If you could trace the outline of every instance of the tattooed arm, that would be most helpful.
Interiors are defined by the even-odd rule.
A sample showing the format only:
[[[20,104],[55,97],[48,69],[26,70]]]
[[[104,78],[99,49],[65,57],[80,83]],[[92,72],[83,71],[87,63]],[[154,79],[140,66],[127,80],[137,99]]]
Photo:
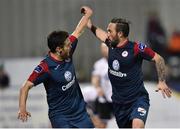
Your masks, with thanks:
[[[161,56],[156,53],[154,59],[156,63],[156,67],[158,75],[158,80],[162,82],[164,82],[166,79],[167,73],[165,64],[164,60]]]
[[[155,61],[157,71],[158,75],[158,79],[159,81],[157,87],[159,89],[155,90],[158,91],[160,90],[161,91],[164,98],[166,97],[164,96],[171,97],[171,93],[172,93],[170,89],[168,87],[166,83],[167,70],[166,67],[164,60],[159,54],[155,53],[155,55],[153,59],[151,60]]]

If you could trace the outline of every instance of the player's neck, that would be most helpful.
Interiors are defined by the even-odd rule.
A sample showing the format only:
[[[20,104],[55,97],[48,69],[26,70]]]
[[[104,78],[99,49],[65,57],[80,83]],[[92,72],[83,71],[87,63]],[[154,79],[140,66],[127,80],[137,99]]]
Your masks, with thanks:
[[[54,53],[50,52],[51,57],[55,59],[55,60],[62,61],[63,61],[62,57],[56,53]]]
[[[129,38],[121,38],[119,43],[118,43],[117,47],[121,47],[125,45],[127,43],[128,39]]]

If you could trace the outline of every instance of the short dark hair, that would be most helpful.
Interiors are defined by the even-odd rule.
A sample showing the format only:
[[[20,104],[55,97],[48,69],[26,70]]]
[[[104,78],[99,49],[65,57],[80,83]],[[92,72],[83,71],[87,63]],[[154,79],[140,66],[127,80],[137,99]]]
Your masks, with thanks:
[[[56,49],[58,46],[62,48],[64,47],[64,43],[68,36],[69,36],[68,32],[64,31],[54,31],[50,33],[47,38],[48,46],[50,50],[50,51],[54,53]]]
[[[122,32],[124,36],[124,37],[128,37],[129,33],[129,26],[130,22],[125,19],[119,18],[113,18],[111,21],[111,23],[115,23],[116,25],[116,31],[118,32]]]

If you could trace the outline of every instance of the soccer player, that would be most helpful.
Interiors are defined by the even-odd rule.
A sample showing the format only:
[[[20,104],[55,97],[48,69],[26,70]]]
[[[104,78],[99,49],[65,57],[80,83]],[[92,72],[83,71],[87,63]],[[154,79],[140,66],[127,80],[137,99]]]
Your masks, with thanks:
[[[166,68],[164,60],[159,54],[155,52],[144,44],[139,42],[130,41],[128,38],[129,32],[129,22],[124,19],[118,18],[113,18],[110,22],[107,28],[107,32],[92,24],[90,19],[87,25],[88,27],[94,34],[94,35],[107,45],[109,49],[108,62],[108,75],[110,79],[112,86],[112,94],[113,108],[118,126],[118,127],[123,128],[144,128],[148,113],[149,107],[149,96],[144,86],[143,79],[142,66],[142,62],[144,59],[150,61],[155,62],[156,67],[158,75],[158,80],[157,90],[162,92],[163,97],[171,97],[171,91],[168,87],[166,83]]]
[[[107,60],[108,56],[108,47],[103,43],[101,43],[100,50],[101,48],[101,53],[103,57],[98,60],[94,63],[94,65],[92,73],[91,81],[93,85],[96,89],[98,94],[98,98],[96,99],[95,106],[95,111],[102,122],[101,127],[106,129],[108,120],[110,120],[112,116],[112,98],[111,100],[112,92],[112,88],[108,75],[108,64]]]
[[[47,100],[49,108],[49,117],[51,124],[53,128],[95,128],[91,121],[86,111],[86,107],[79,85],[77,80],[73,63],[72,58],[74,52],[78,41],[78,38],[81,34],[84,29],[87,25],[88,20],[92,14],[92,10],[88,7],[84,6],[82,8],[84,11],[84,15],[79,22],[79,23],[73,33],[70,35],[65,31],[53,31],[47,38],[50,51],[44,60],[42,60],[38,66],[34,70],[27,81],[25,83],[20,90],[19,101],[19,109],[18,118],[24,122],[32,115],[26,110],[26,103],[28,95],[29,90],[34,86],[39,85],[37,84],[43,83],[47,94]]]

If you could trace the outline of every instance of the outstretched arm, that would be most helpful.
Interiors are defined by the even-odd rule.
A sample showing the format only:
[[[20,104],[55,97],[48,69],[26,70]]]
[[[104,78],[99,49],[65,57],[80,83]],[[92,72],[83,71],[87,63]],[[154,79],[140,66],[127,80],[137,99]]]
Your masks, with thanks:
[[[159,89],[155,90],[158,91],[160,90],[161,91],[164,98],[166,97],[164,96],[171,97],[172,92],[171,91],[168,87],[166,83],[166,79],[167,73],[166,66],[164,60],[159,54],[155,53],[155,55],[153,59],[151,60],[155,61],[157,71],[158,75],[158,79],[159,81],[157,87]]]
[[[28,95],[29,90],[33,87],[33,83],[29,81],[26,81],[22,88],[20,89],[19,102],[19,108],[18,119],[22,120],[23,122],[27,121],[28,117],[31,117],[31,114],[30,113],[26,111],[26,103]]]
[[[72,34],[74,36],[77,38],[83,33],[84,29],[87,25],[89,19],[93,12],[92,11],[89,7],[85,6],[84,6],[80,9],[84,11],[83,12],[84,15],[81,19],[76,27],[76,28]]]
[[[93,33],[95,36],[103,42],[105,42],[108,37],[107,34],[107,32],[98,27],[97,27],[93,25],[91,20],[89,19],[87,26]]]

